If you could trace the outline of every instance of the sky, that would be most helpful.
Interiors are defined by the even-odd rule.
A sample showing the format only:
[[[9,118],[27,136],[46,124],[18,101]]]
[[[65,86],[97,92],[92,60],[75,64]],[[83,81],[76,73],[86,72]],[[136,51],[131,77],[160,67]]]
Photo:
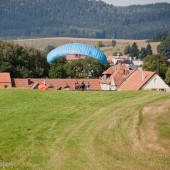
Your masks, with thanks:
[[[142,4],[140,5],[149,4],[162,2],[166,2],[170,3],[170,0],[101,0],[107,3],[112,4],[116,6],[127,6],[137,4]]]

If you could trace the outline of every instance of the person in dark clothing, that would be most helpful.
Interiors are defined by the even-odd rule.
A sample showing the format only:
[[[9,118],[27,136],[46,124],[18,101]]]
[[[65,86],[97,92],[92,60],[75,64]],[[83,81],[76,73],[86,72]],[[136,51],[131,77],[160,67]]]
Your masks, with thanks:
[[[85,89],[85,84],[83,80],[81,84],[82,91],[86,90]]]

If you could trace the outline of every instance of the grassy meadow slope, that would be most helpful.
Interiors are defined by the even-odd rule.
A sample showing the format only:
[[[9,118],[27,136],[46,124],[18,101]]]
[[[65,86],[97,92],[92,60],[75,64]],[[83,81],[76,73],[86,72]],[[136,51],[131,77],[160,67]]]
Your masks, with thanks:
[[[106,46],[101,48],[100,48],[107,56],[113,54],[113,52],[118,51],[124,52],[123,51],[125,46],[128,44],[132,45],[135,41],[137,44],[139,49],[141,49],[141,47],[146,47],[148,43],[147,44],[146,40],[131,40],[115,39],[117,44],[116,45],[115,47],[112,47],[111,44],[112,39],[99,39],[81,38],[68,38],[61,37],[57,38],[48,38],[32,39],[28,39],[14,40],[12,41],[18,44],[28,46],[32,46],[38,49],[43,50],[49,45],[51,45],[55,47],[68,43],[75,42],[86,43],[95,46],[97,46],[97,44],[100,40]],[[157,42],[150,42],[150,44],[152,48],[154,54],[157,54],[157,46],[161,43]]]
[[[31,169],[35,170],[39,169],[50,170],[54,169],[67,170],[85,170],[134,169],[142,170],[153,169],[169,169],[170,165],[170,94],[166,93],[145,91],[133,92],[90,92],[68,91],[47,91],[8,89],[4,89],[0,91],[1,96],[0,101],[0,168],[27,169]]]

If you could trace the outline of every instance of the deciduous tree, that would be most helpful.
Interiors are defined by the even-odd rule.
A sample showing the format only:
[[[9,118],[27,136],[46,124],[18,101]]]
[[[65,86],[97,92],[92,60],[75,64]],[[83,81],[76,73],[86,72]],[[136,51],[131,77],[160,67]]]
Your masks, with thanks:
[[[60,58],[54,61],[50,66],[49,73],[49,77],[52,78],[64,78],[68,77],[67,73],[66,72],[67,68],[66,70],[65,66],[67,63],[66,59],[63,57],[61,58]]]
[[[159,55],[151,55],[153,56],[148,56],[144,58],[142,68],[144,69],[142,70],[150,71],[159,72],[159,74],[164,80],[165,78],[165,74],[168,68],[168,62],[166,58],[166,57]]]

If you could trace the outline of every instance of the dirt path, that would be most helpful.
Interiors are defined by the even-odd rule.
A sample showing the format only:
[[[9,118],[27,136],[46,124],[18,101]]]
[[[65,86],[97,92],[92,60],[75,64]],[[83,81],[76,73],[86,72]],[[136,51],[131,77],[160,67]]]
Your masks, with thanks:
[[[155,103],[155,104],[144,108],[141,113],[142,119],[147,119],[150,121],[147,121],[140,125],[139,126],[139,131],[135,133],[140,133],[137,135],[140,135],[140,139],[136,139],[138,138],[135,135],[134,138],[134,146],[137,146],[138,148],[139,149],[146,152],[150,152],[165,153],[163,154],[170,152],[163,147],[165,146],[160,145],[159,141],[158,140],[158,131],[156,130],[156,126],[157,120],[161,114],[164,114],[168,112],[168,108],[170,107],[170,100],[167,100],[167,101]],[[137,124],[139,123],[139,116],[138,119],[134,119],[134,126],[138,126]]]

